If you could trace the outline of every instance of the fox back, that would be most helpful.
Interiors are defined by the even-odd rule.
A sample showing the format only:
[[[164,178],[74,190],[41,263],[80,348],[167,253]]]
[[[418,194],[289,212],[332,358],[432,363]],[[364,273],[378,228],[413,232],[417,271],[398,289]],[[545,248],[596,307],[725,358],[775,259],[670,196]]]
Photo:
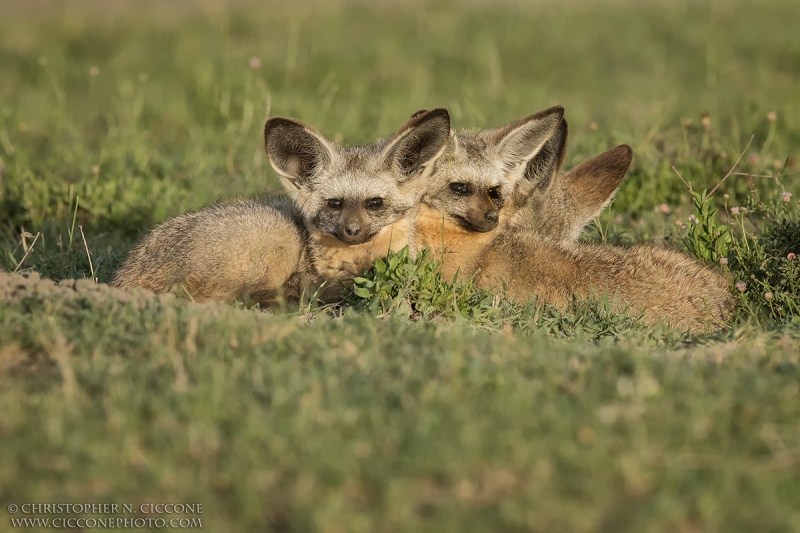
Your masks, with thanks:
[[[584,297],[609,295],[618,309],[628,309],[643,314],[647,323],[662,321],[673,327],[705,332],[722,328],[731,319],[735,302],[728,281],[721,273],[680,252],[643,245],[626,247],[581,243],[560,243],[534,235],[513,231],[497,237],[483,252],[476,266],[476,285],[485,288],[506,287],[508,296],[525,301],[537,296],[539,303],[553,304],[562,309],[570,305],[574,296]]]
[[[309,235],[308,255],[319,277],[318,282],[329,287],[323,294],[323,300],[334,300],[339,298],[352,279],[369,268],[377,258],[407,246],[414,252],[414,221],[420,198],[447,145],[450,133],[449,113],[443,109],[418,111],[391,136],[363,146],[342,147],[326,139],[310,126],[301,122],[282,118],[269,119],[265,127],[266,150],[271,163],[299,206]]]
[[[196,301],[230,301],[236,299],[267,305],[274,303],[279,294],[288,299],[298,299],[316,274],[306,256],[308,236],[301,212],[295,203],[285,196],[267,198],[241,198],[224,201],[167,220],[150,231],[130,253],[111,283],[119,287],[139,287],[157,293],[184,292]]]

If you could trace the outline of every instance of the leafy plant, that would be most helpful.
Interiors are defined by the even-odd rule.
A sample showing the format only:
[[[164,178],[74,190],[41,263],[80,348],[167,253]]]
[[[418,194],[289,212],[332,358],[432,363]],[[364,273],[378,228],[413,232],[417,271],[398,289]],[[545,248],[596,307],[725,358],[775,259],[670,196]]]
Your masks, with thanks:
[[[690,190],[695,209],[695,213],[690,225],[690,230],[684,238],[683,242],[694,257],[707,263],[719,264],[721,260],[727,256],[732,239],[729,227],[716,221],[717,209],[712,208],[712,202],[713,198],[709,196],[706,190],[699,192]]]
[[[769,202],[763,202],[757,192],[752,193],[745,208],[741,208],[734,217],[737,222],[737,230],[730,246],[729,267],[734,279],[736,288],[742,295],[742,307],[749,314],[757,318],[766,318],[780,323],[800,314],[800,263],[796,258],[800,250],[800,224],[796,211],[791,204],[791,196],[787,193],[774,194]]]
[[[364,310],[382,315],[396,315],[429,318],[439,316],[450,318],[461,318],[477,323],[486,323],[497,311],[493,294],[489,291],[478,289],[474,284],[472,278],[447,280],[442,276],[439,263],[433,260],[429,250],[424,250],[414,259],[410,258],[408,246],[397,252],[390,252],[385,260],[378,259],[371,270],[364,276],[355,278],[352,294],[345,300],[347,304],[359,310]]]

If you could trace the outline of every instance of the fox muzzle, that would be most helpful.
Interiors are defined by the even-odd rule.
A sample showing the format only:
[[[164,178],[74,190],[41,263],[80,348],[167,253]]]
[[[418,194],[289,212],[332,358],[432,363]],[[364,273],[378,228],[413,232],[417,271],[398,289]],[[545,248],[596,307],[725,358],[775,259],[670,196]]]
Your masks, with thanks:
[[[359,213],[344,213],[336,235],[342,242],[349,244],[360,244],[369,240],[371,236],[368,225]]]

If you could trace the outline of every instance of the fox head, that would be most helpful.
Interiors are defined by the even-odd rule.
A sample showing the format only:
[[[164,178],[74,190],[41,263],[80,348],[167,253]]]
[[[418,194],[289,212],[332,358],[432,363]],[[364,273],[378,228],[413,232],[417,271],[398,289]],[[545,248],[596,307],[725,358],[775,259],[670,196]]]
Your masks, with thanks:
[[[523,211],[520,224],[528,232],[561,242],[572,242],[577,241],[583,228],[599,215],[603,208],[609,204],[631,164],[633,152],[628,145],[620,145],[580,164],[564,174],[558,174],[558,170],[546,192],[530,201],[530,208]],[[567,146],[565,134],[562,150]]]
[[[424,204],[442,214],[446,222],[452,223],[469,232],[490,232],[522,207],[536,190],[547,188],[553,167],[557,165],[558,154],[547,144],[562,120],[564,109],[559,105],[546,110],[494,129],[475,133],[459,133],[455,135],[453,151],[447,163],[442,165],[422,200]]]
[[[336,239],[348,245],[365,243],[376,237],[381,231],[400,219],[416,206],[424,189],[422,182],[433,173],[447,146],[450,134],[450,119],[447,109],[438,109],[418,111],[391,136],[368,145],[342,147],[325,138],[311,126],[299,121],[278,117],[269,119],[265,125],[265,148],[271,164],[302,210],[311,230]]]

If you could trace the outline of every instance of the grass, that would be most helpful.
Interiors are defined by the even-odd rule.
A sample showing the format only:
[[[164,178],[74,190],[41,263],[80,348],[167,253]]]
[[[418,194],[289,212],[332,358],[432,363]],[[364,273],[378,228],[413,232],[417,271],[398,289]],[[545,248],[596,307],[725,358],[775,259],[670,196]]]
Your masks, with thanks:
[[[800,38],[789,27],[797,9],[790,0],[687,2],[544,2],[536,4],[431,1],[403,4],[357,2],[148,4],[85,2],[64,4],[4,2],[0,12],[0,267],[57,279],[93,278],[106,282],[139,236],[158,221],[225,196],[280,190],[263,153],[261,127],[266,114],[298,117],[348,144],[388,134],[419,107],[448,106],[456,127],[490,127],[561,102],[571,127],[567,167],[623,141],[634,146],[635,161],[613,205],[584,238],[615,243],[646,242],[676,246],[727,270],[733,283],[745,283],[733,328],[712,336],[687,335],[610,312],[606,301],[581,301],[571,313],[518,303],[437,276],[431,263],[398,254],[375,266],[341,306],[269,312],[148,298],[119,301],[84,292],[8,292],[0,309],[0,522],[10,524],[7,505],[29,502],[202,502],[203,528],[215,531],[800,531],[799,264],[798,177],[800,154]]]

